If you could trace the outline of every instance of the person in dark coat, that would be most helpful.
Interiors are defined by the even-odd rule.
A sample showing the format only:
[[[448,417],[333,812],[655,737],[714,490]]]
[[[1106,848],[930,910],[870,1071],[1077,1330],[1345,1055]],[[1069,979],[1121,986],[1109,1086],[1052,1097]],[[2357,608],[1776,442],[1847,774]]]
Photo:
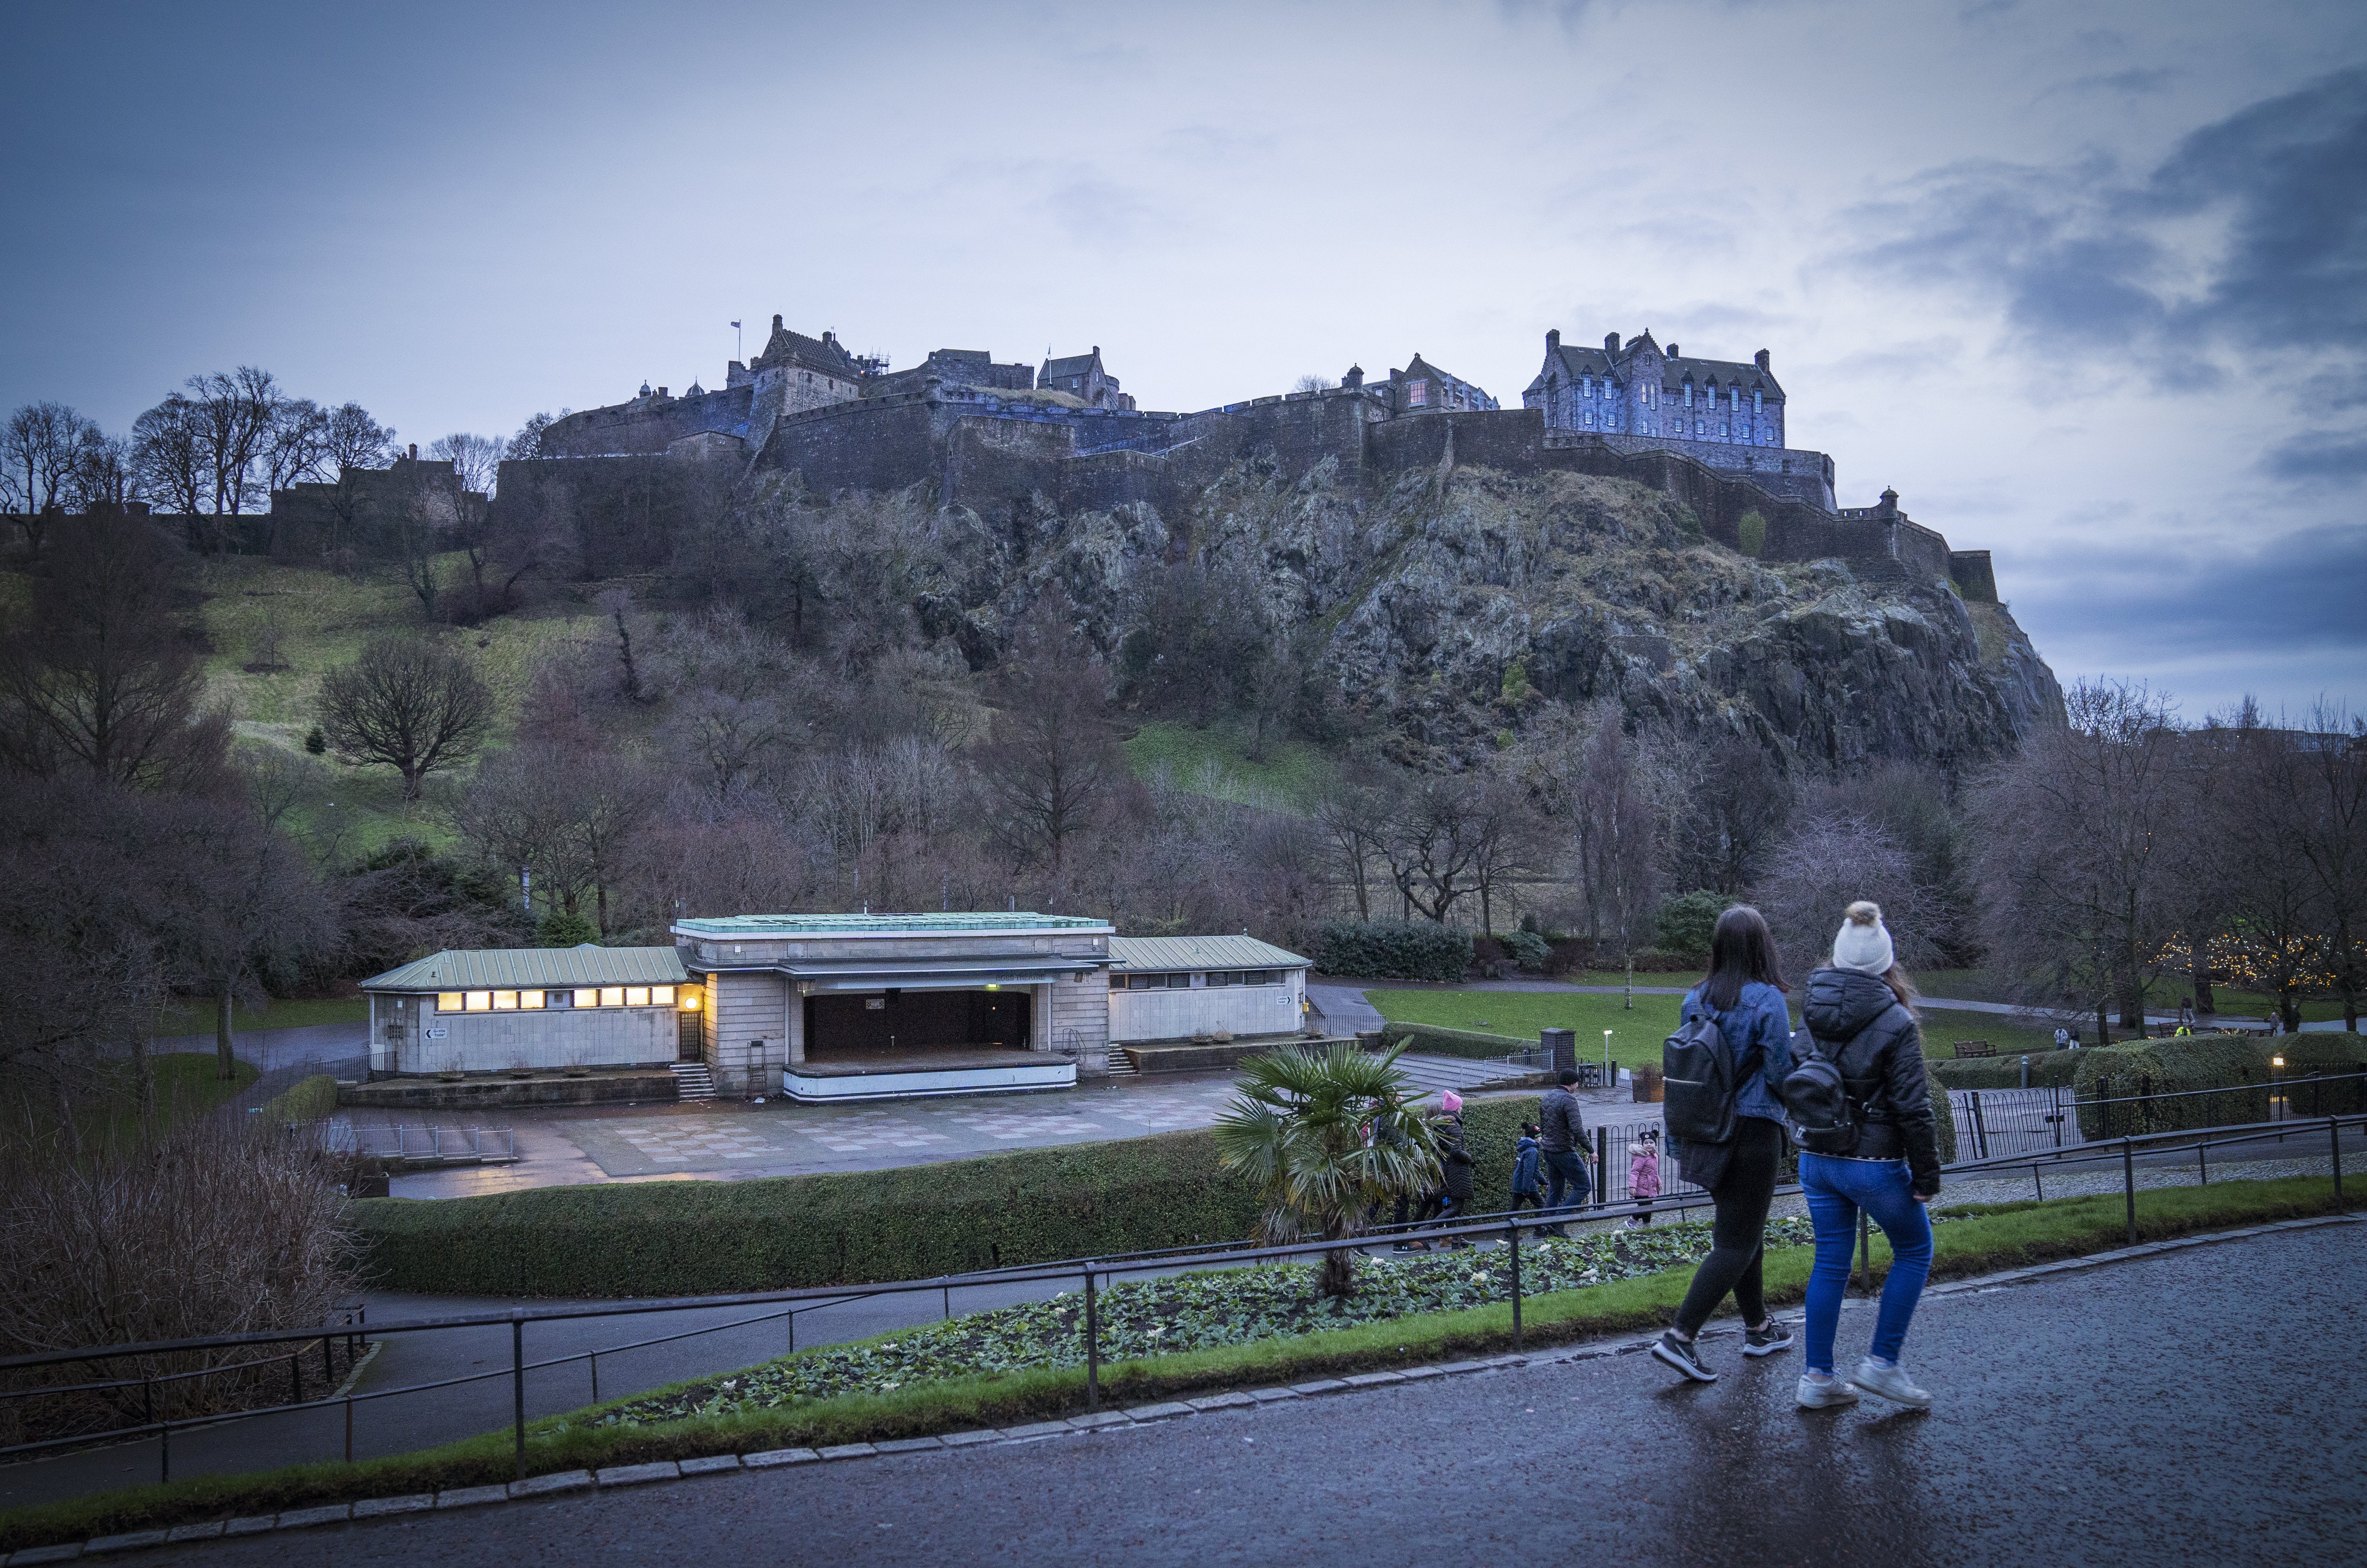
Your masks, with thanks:
[[[1541,1099],[1538,1139],[1541,1163],[1550,1180],[1546,1208],[1560,1216],[1588,1201],[1591,1187],[1586,1167],[1587,1137],[1580,1105],[1572,1090],[1580,1077],[1574,1069],[1561,1069],[1556,1084]],[[1544,1228],[1544,1235],[1567,1236],[1566,1228],[1559,1223]]]
[[[1932,1396],[1911,1382],[1898,1362],[1905,1335],[1930,1271],[1933,1243],[1926,1207],[1941,1188],[1936,1115],[1931,1103],[1911,985],[1896,962],[1893,942],[1875,903],[1852,903],[1834,945],[1831,964],[1812,973],[1803,1019],[1818,1053],[1838,1067],[1854,1122],[1854,1142],[1848,1154],[1801,1153],[1800,1179],[1816,1230],[1816,1257],[1806,1297],[1806,1369],[1798,1384],[1797,1403],[1809,1409],[1852,1404],[1861,1389],[1910,1408],[1928,1408]],[[1882,1227],[1893,1251],[1869,1353],[1846,1382],[1834,1377],[1834,1342],[1862,1210]]]
[[[1693,1382],[1716,1382],[1695,1346],[1699,1331],[1730,1292],[1745,1323],[1743,1355],[1755,1359],[1790,1348],[1793,1337],[1769,1314],[1763,1295],[1763,1235],[1785,1143],[1780,1086],[1791,1068],[1791,1029],[1777,952],[1765,919],[1756,908],[1738,905],[1724,910],[1713,930],[1709,972],[1681,1005],[1683,1019],[1714,1018],[1728,1055],[1733,1094],[1733,1134],[1722,1145],[1671,1141],[1671,1149],[1684,1179],[1710,1191],[1714,1204],[1712,1251],[1697,1269],[1671,1326],[1650,1348],[1654,1358]]]
[[[1540,1209],[1545,1208],[1545,1193],[1540,1173],[1541,1160],[1538,1141],[1539,1124],[1524,1122],[1515,1151],[1515,1167],[1512,1180],[1512,1212],[1517,1213],[1524,1202]]]
[[[1442,1092],[1442,1116],[1433,1122],[1443,1174],[1442,1186],[1426,1199],[1421,1217],[1424,1222],[1433,1217],[1451,1223],[1465,1211],[1473,1194],[1473,1161],[1464,1144],[1461,1097],[1451,1089]],[[1458,1236],[1434,1245],[1453,1248],[1467,1247],[1472,1244]]]

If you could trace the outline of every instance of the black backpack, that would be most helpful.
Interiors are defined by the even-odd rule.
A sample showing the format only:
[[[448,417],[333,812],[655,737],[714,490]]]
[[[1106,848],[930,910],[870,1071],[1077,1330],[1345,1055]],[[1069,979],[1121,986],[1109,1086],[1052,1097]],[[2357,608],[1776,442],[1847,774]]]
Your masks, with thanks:
[[[1697,1145],[1724,1145],[1734,1136],[1736,1086],[1729,1055],[1714,1013],[1704,1008],[1700,1015],[1683,1022],[1678,1032],[1666,1038],[1663,1048],[1664,1123],[1670,1139]]]
[[[1791,1136],[1803,1150],[1825,1155],[1848,1156],[1857,1147],[1857,1120],[1838,1065],[1805,1028],[1795,1038],[1795,1066],[1781,1084],[1781,1095],[1790,1121]],[[1806,1037],[1810,1049],[1804,1057],[1797,1049],[1798,1041]]]

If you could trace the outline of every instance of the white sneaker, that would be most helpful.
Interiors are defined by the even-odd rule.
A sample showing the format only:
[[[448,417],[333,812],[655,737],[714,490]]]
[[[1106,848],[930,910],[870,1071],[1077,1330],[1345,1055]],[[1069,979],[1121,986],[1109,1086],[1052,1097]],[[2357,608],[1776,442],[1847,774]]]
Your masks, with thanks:
[[[1796,1398],[1799,1407],[1811,1409],[1850,1405],[1858,1403],[1860,1396],[1856,1389],[1836,1376],[1818,1381],[1804,1374],[1798,1381]]]
[[[1900,1367],[1895,1364],[1886,1365],[1868,1357],[1862,1360],[1849,1381],[1859,1388],[1897,1404],[1918,1409],[1928,1409],[1933,1401],[1931,1393],[1914,1384]]]

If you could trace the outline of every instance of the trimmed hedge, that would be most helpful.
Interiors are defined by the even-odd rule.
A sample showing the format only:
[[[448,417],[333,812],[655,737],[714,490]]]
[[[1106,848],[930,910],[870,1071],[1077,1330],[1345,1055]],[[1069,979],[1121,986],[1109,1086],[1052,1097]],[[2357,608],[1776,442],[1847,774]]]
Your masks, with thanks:
[[[436,1200],[368,1199],[351,1204],[368,1276],[384,1288],[463,1294],[559,1296],[677,1295],[887,1281],[1070,1258],[1239,1239],[1252,1235],[1259,1207],[1251,1186],[1218,1168],[1213,1133],[1200,1130],[884,1170],[724,1181],[556,1187],[481,1197]]]
[[[1421,1023],[1387,1021],[1381,1032],[1387,1046],[1419,1054],[1451,1056],[1473,1060],[1501,1060],[1513,1052],[1539,1046],[1539,1040]]]
[[[302,1124],[320,1121],[330,1115],[336,1108],[336,1080],[329,1075],[313,1075],[300,1080],[260,1107],[261,1117],[266,1124]]]
[[[1932,1060],[1928,1064],[1937,1080],[1954,1089],[1999,1089],[2022,1088],[2020,1052],[1986,1058]],[[2074,1084],[2082,1051],[2066,1050],[2030,1054],[2030,1088],[2068,1087]]]
[[[2150,1039],[2080,1050],[2075,1082],[2081,1132],[2089,1139],[2138,1135],[2266,1121],[2269,1115],[2268,1057],[2255,1043],[2242,1037],[2213,1035]],[[2224,1091],[2188,1099],[2147,1100],[2140,1104],[2101,1105],[2100,1099],[2187,1093],[2205,1090]]]
[[[1454,983],[1463,980],[1475,956],[1471,933],[1428,921],[1331,921],[1322,926],[1317,948],[1316,968],[1328,975]]]

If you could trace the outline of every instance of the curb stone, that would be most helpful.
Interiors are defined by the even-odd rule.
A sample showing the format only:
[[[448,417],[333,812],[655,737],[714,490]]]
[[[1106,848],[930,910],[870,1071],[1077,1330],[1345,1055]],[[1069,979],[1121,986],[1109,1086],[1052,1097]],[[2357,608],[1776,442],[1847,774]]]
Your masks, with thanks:
[[[90,1540],[22,1549],[0,1560],[0,1568],[30,1568],[163,1545],[242,1536],[429,1510],[451,1508],[744,1469],[755,1471],[811,1462],[1071,1435],[1116,1425],[1145,1425],[1221,1409],[1248,1407],[1363,1388],[1527,1366],[1562,1365],[1639,1352],[1653,1343],[1650,1336],[1632,1340],[1592,1343],[1529,1354],[1514,1353],[1438,1365],[1353,1374],[1290,1386],[1246,1390],[1000,1429],[981,1429],[929,1438],[783,1450],[611,1468],[598,1472],[579,1470],[529,1478],[522,1482],[374,1499],[96,1538]],[[1931,1286],[1929,1296],[1971,1294],[2057,1274],[2230,1241],[2327,1225],[2367,1223],[2367,1216],[2343,1213],[2292,1219],[2147,1243]],[[1730,1326],[1707,1330],[1704,1337],[1731,1334]]]

